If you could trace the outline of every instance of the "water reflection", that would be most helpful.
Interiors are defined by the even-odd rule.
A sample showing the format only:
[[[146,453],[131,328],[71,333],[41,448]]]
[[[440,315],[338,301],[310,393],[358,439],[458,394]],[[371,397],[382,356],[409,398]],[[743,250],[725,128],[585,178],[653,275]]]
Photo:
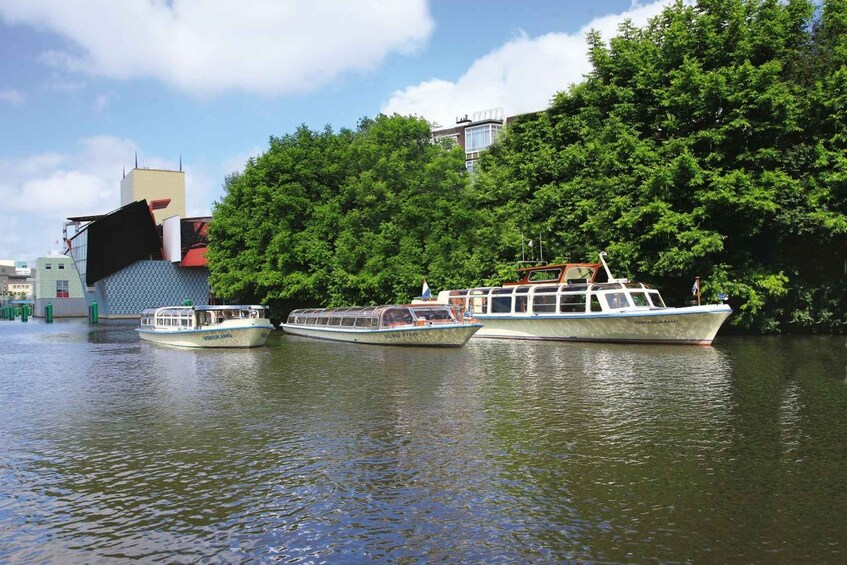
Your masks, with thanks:
[[[5,371],[0,386],[0,453],[5,464],[0,479],[0,561],[208,560],[525,562],[530,561],[763,561],[775,550],[779,560],[829,561],[844,551],[847,444],[847,386],[832,376],[845,364],[828,339],[724,339],[715,347],[658,347],[476,340],[459,350],[388,348],[328,343],[274,333],[265,348],[242,351],[189,350],[139,343],[130,324],[63,323],[14,331],[0,323],[0,352]]]

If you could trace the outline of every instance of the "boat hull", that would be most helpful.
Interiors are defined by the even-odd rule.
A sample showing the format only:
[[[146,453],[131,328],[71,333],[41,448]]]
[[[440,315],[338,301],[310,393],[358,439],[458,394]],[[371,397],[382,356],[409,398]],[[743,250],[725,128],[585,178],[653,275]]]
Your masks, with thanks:
[[[268,321],[266,325],[252,325],[244,327],[220,327],[191,330],[175,330],[171,331],[163,330],[151,330],[137,329],[140,338],[147,341],[174,346],[194,348],[243,348],[258,347],[265,344],[273,327]]]
[[[618,311],[614,312],[564,315],[508,315],[476,314],[477,319],[485,326],[475,335],[487,338],[614,342],[660,343],[710,345],[721,326],[731,313],[731,309],[725,305],[710,305],[640,311]]]
[[[438,347],[462,347],[477,332],[483,327],[479,324],[451,324],[370,330],[361,330],[304,326],[287,323],[280,325],[284,332],[293,335],[335,341],[380,345]]]

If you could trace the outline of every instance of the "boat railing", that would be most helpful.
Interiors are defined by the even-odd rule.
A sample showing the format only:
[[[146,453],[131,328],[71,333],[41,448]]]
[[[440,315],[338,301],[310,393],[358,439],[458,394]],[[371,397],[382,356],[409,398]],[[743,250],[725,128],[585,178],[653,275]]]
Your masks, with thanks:
[[[568,284],[558,283],[496,287],[485,287],[456,290],[445,293],[442,302],[452,305],[462,307],[473,315],[489,315],[493,314],[514,315],[545,315],[601,312],[628,309],[657,309],[666,307],[658,291],[651,286],[646,284],[619,281],[603,283],[584,283]]]

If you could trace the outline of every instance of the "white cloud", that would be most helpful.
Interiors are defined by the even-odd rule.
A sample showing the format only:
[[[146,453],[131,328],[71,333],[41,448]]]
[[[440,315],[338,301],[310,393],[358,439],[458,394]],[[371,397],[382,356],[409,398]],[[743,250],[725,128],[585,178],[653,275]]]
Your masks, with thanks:
[[[0,200],[3,204],[4,215],[0,225],[0,259],[29,260],[46,255],[60,247],[55,241],[62,239],[62,225],[68,217],[103,214],[118,209],[121,205],[120,185],[122,177],[122,163],[127,163],[127,172],[133,165],[133,155],[138,154],[138,166],[157,169],[178,170],[180,161],[142,155],[139,147],[133,140],[106,135],[81,139],[72,151],[65,153],[46,153],[11,159],[0,159]],[[183,165],[186,176],[186,214],[190,217],[211,215],[211,202],[221,196],[222,179],[229,170],[221,171],[202,162]],[[231,164],[242,162],[242,156],[225,161]],[[258,154],[260,150],[256,149],[243,156],[244,162],[251,154]]]
[[[7,89],[0,91],[0,101],[7,103],[13,106],[17,106],[21,104],[25,100],[25,96],[17,90]]]
[[[480,110],[492,108],[503,108],[508,116],[547,108],[555,94],[582,80],[591,69],[587,54],[586,33],[595,28],[607,40],[616,35],[618,26],[628,18],[637,26],[642,26],[674,0],[660,0],[647,4],[633,2],[629,11],[596,18],[574,34],[552,33],[533,38],[520,34],[497,49],[475,61],[455,83],[435,78],[393,93],[381,110],[385,114],[393,113],[418,115],[447,127],[452,126],[456,118]]]
[[[65,153],[46,153],[11,159],[0,159],[0,201],[4,202],[5,215],[0,230],[0,258],[28,260],[47,254],[56,247],[55,241],[61,239],[63,223],[68,216],[104,213],[120,207],[120,186],[121,172],[114,164],[123,162],[138,149],[133,141],[109,136],[99,136],[81,140],[73,152]]]
[[[231,90],[274,94],[310,91],[350,72],[362,72],[374,68],[391,52],[407,53],[420,47],[435,27],[424,0],[288,0],[259,0],[248,3],[237,0],[94,0],[86,2],[56,2],[52,0],[0,0],[0,16],[10,23],[34,26],[55,32],[70,41],[70,49],[43,53],[40,61],[63,70],[119,79],[153,78],[181,90],[200,95]]]

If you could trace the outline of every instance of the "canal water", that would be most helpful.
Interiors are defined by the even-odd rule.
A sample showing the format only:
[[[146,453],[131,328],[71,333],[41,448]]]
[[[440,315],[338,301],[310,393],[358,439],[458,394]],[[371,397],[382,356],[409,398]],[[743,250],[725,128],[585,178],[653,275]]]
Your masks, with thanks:
[[[172,562],[548,562],[847,563],[847,355],[844,338],[718,338],[713,347],[648,346],[471,340],[465,348],[452,350],[393,348],[322,342],[274,333],[264,349],[224,351],[179,349],[138,342],[133,324],[60,320],[50,326],[38,320],[0,322],[0,563],[157,561]]]

